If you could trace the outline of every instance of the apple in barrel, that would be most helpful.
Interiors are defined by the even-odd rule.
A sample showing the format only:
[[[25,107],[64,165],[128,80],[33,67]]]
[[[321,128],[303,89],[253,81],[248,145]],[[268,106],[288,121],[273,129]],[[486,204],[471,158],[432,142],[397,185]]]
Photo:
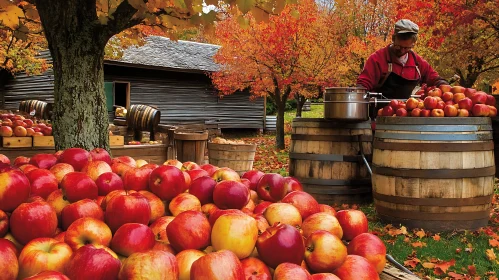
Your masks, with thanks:
[[[119,274],[119,279],[151,279],[174,280],[179,279],[179,268],[178,263],[174,255],[166,251],[154,250],[148,250],[150,251],[134,253],[123,261],[122,268]]]
[[[91,217],[85,217],[79,219],[75,221],[70,225],[66,231],[64,238],[64,242],[68,244],[72,249],[74,251],[87,244],[98,245],[108,247],[111,241],[112,237],[112,233],[108,225],[102,221],[98,219]]]
[[[287,262],[300,265],[304,258],[305,248],[303,238],[299,231],[293,226],[285,224],[275,224],[259,235],[256,244],[257,249],[261,260],[270,267],[275,269],[279,264]]]
[[[74,252],[65,269],[65,274],[72,280],[103,279],[118,279],[118,275],[121,267],[121,263],[115,253],[107,247],[91,245],[91,244],[83,246]]]
[[[246,280],[243,268],[240,261],[234,253],[228,250],[220,250],[222,251],[213,252],[201,257],[192,263],[190,274],[190,279],[208,279],[213,280],[217,279]]]

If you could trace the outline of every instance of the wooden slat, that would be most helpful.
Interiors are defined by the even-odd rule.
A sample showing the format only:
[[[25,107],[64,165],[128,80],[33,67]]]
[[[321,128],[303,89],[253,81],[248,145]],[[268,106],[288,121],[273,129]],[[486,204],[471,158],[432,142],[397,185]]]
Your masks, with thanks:
[[[32,137],[3,137],[2,142],[3,147],[6,148],[14,148],[27,147],[31,147],[32,145]]]
[[[52,136],[34,136],[33,139],[33,146],[36,147],[53,147],[55,146],[54,137]]]
[[[124,144],[124,136],[109,136],[109,140],[110,144],[111,147],[116,146],[123,146]]]
[[[385,268],[380,276],[380,280],[420,280],[420,278],[414,275],[413,275],[406,273],[387,263],[387,264]]]

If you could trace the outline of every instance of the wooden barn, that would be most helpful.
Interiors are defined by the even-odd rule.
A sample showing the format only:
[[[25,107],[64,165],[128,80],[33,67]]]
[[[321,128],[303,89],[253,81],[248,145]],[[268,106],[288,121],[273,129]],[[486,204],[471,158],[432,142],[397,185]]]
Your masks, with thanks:
[[[249,92],[239,92],[222,98],[218,97],[217,92],[206,73],[217,71],[217,65],[213,60],[213,56],[220,47],[215,45],[184,41],[172,41],[163,37],[152,36],[147,38],[144,46],[131,47],[125,50],[123,57],[119,60],[108,60],[104,62],[105,85],[108,110],[112,113],[114,105],[128,107],[134,104],[152,105],[161,111],[161,123],[170,125],[185,124],[209,124],[218,128],[240,128],[263,129],[265,116],[264,98],[250,100]],[[50,70],[41,75],[31,76],[21,74],[0,81],[0,109],[18,109],[20,101],[32,99],[49,102],[53,102],[53,72]],[[50,59],[49,52],[40,54]]]

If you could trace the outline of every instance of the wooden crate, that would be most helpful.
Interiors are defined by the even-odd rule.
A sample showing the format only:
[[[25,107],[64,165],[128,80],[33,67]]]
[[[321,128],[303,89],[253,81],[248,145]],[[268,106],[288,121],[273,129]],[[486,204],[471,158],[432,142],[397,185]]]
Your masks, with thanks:
[[[110,146],[123,146],[125,142],[124,140],[124,136],[120,136],[112,135],[114,136],[109,136]]]
[[[3,137],[2,140],[2,146],[5,148],[17,148],[28,147],[32,147],[33,142],[32,141],[32,137]]]
[[[55,146],[54,137],[52,136],[34,136],[33,139],[33,147],[53,147]]]

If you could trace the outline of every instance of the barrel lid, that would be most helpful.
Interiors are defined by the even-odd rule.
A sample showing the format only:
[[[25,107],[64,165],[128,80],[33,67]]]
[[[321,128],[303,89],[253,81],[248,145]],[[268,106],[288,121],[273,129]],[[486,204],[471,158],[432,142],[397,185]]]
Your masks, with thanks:
[[[358,87],[328,87],[330,88],[326,88],[326,93],[329,94],[336,94],[355,93],[364,94],[368,91],[364,88]]]
[[[492,123],[491,118],[487,117],[376,117],[376,124],[411,125],[485,125],[489,125]]]

